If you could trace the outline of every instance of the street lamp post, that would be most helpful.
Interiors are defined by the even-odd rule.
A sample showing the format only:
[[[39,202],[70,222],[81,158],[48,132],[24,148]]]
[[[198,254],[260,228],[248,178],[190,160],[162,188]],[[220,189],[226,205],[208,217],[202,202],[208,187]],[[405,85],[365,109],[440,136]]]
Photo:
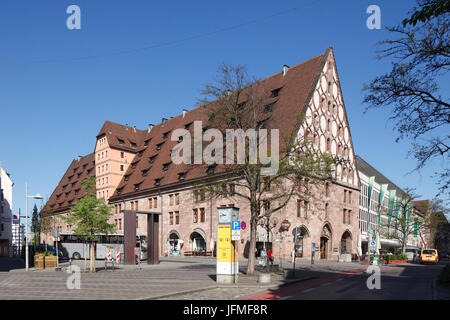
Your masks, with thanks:
[[[25,255],[26,271],[30,270],[29,269],[29,257],[28,238],[28,200],[29,198],[36,199],[43,199],[43,197],[39,194],[37,194],[33,196],[29,196],[28,193],[28,185],[26,181],[25,185],[25,189],[26,207],[26,219],[25,236],[26,234],[25,241],[26,242],[25,244],[26,248],[24,249],[26,250]]]

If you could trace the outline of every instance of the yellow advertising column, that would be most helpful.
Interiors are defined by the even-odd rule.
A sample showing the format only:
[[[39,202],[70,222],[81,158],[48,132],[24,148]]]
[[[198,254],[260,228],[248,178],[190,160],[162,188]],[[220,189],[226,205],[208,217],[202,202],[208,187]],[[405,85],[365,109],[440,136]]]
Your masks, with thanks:
[[[231,239],[231,224],[218,224],[217,241],[217,282],[222,283],[227,283],[232,282],[231,276],[233,275],[232,260],[232,251],[233,249]]]

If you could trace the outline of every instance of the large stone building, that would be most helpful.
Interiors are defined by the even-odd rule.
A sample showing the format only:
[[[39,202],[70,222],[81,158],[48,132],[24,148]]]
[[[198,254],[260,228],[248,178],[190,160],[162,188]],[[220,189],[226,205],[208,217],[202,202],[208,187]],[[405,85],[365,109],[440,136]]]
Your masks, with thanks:
[[[73,161],[47,203],[44,209],[55,217],[54,226],[65,232],[70,232],[72,227],[57,217],[68,212],[80,195],[80,180],[89,175],[95,175],[97,182],[97,197],[106,199],[115,209],[110,221],[115,224],[118,233],[123,233],[123,210],[140,210],[161,212],[160,235],[160,255],[182,255],[192,251],[205,251],[214,252],[218,220],[217,206],[234,206],[240,208],[240,220],[250,222],[249,203],[236,196],[219,197],[212,200],[198,189],[198,184],[222,179],[219,168],[171,163],[172,148],[179,142],[171,139],[171,133],[178,128],[193,130],[193,121],[209,121],[204,107],[199,107],[168,119],[163,118],[161,123],[153,125],[144,130],[106,121],[97,136],[94,153]],[[301,234],[296,250],[298,256],[310,257],[313,242],[321,252],[315,256],[324,259],[337,259],[341,253],[356,253],[358,234],[359,179],[354,158],[353,144],[332,49],[330,48],[319,56],[292,67],[284,67],[283,71],[259,81],[266,90],[260,94],[270,101],[270,120],[267,129],[280,129],[280,136],[294,133],[297,137],[310,141],[318,150],[343,157],[346,163],[337,165],[333,181],[317,186],[315,201],[307,202],[294,198],[281,210],[272,215],[274,226],[268,234],[264,228],[258,226],[257,239],[258,250],[268,241],[276,258],[289,258],[294,247],[292,231],[295,227]],[[239,251],[242,256],[249,256],[249,228],[242,231]],[[136,220],[139,235],[146,235],[146,218],[139,215]],[[283,220],[291,222],[291,229],[287,232],[278,231]]]
[[[11,229],[12,215],[12,193],[13,183],[11,179],[9,174],[0,166],[0,256],[8,256],[12,254],[11,247],[12,233]]]

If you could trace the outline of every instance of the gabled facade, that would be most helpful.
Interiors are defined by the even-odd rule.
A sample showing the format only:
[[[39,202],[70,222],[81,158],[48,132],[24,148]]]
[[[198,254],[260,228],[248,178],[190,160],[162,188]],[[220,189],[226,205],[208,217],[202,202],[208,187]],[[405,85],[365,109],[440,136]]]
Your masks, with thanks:
[[[289,258],[294,248],[292,229],[297,227],[302,237],[295,249],[298,256],[310,257],[313,242],[320,251],[319,258],[337,260],[341,253],[357,253],[359,178],[356,168],[351,135],[332,49],[328,48],[323,54],[260,81],[265,90],[259,93],[269,100],[272,107],[267,129],[280,129],[280,137],[295,132],[298,138],[309,140],[318,149],[346,159],[345,165],[337,165],[334,181],[317,187],[316,193],[321,196],[310,203],[294,199],[282,210],[273,215],[273,221],[278,220],[269,235],[263,228],[258,228],[257,245],[259,249],[268,241],[276,258]],[[98,197],[105,199],[116,208],[112,220],[116,224],[118,234],[123,232],[123,209],[157,211],[162,213],[160,227],[160,251],[162,255],[189,254],[193,251],[215,251],[217,219],[217,207],[234,205],[240,209],[240,220],[249,222],[249,204],[235,196],[213,199],[209,199],[196,190],[199,184],[221,179],[223,172],[220,165],[210,171],[199,165],[175,164],[171,162],[171,150],[179,141],[170,139],[172,132],[178,128],[193,130],[194,121],[203,121],[204,128],[209,123],[206,109],[202,106],[169,119],[163,119],[158,125],[150,125],[145,131],[106,121],[98,135],[94,155],[95,173],[97,181]],[[241,233],[240,254],[248,257],[249,233],[248,228]],[[146,221],[144,217],[137,217],[138,234],[146,235]],[[292,226],[289,232],[279,233],[278,229],[283,220],[289,220]]]

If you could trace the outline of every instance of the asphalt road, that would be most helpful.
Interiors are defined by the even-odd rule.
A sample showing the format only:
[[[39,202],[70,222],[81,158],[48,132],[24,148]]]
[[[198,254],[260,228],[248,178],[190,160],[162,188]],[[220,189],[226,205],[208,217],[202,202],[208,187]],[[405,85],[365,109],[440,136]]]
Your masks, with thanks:
[[[434,281],[440,272],[449,261],[443,261],[438,265],[428,265],[412,264],[393,266],[381,267],[380,278],[380,289],[374,289],[370,290],[367,285],[367,281],[370,275],[366,272],[351,274],[343,274],[330,276],[330,277],[297,284],[285,291],[285,294],[281,294],[279,299],[286,300],[293,300],[324,299],[331,300],[335,299],[344,300],[395,300],[399,299],[403,300],[418,299],[422,300],[435,299]]]

